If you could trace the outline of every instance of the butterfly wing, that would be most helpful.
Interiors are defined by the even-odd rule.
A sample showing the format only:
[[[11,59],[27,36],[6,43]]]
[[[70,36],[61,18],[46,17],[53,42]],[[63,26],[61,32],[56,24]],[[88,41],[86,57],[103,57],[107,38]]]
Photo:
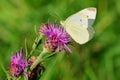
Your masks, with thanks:
[[[95,20],[97,11],[96,12],[96,8],[90,7],[92,8],[88,8],[84,9],[78,13],[82,13],[85,14],[88,18],[88,25],[91,26],[92,26]]]
[[[93,24],[95,19],[96,13],[96,8],[88,8],[84,9],[75,14],[74,14],[66,19],[65,21],[61,23],[65,28],[66,30],[71,36],[74,40],[80,44],[83,44],[90,40],[93,36],[94,34],[94,29],[92,27]]]
[[[82,44],[83,44],[89,40],[89,35],[87,34],[89,34],[87,29],[84,28],[77,24],[73,23],[69,22],[71,23],[67,22],[69,23],[65,25],[70,27],[68,28],[67,26],[66,29],[69,34],[70,36],[71,34],[71,36],[77,43]]]

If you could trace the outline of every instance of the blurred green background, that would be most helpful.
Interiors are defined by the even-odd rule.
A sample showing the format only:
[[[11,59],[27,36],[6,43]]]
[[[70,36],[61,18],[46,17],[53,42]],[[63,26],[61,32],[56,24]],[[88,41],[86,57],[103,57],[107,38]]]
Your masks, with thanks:
[[[68,56],[70,57],[63,56],[63,54],[60,54],[54,58],[46,61],[45,64],[46,70],[41,79],[42,80],[120,80],[120,0],[0,0],[0,64],[4,65],[5,69],[9,69],[8,68],[10,61],[10,56],[17,51],[22,48],[24,48],[25,40],[26,39],[27,39],[28,47],[30,50],[36,36],[34,30],[34,26],[36,25],[38,29],[41,23],[49,22],[48,21],[48,20],[52,23],[56,20],[58,24],[60,20],[64,20],[69,16],[81,10],[82,9],[89,7],[96,7],[98,11],[97,10],[97,15],[96,20],[94,25],[95,31],[96,32],[94,38],[86,44],[82,45],[76,44],[78,43],[73,42],[74,46],[75,47],[71,46],[73,53]],[[0,66],[0,80],[6,80],[6,75]]]

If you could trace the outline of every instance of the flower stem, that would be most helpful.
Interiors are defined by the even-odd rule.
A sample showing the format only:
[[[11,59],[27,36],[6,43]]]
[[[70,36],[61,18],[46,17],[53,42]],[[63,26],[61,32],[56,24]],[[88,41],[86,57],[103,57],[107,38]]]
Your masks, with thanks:
[[[7,76],[7,80],[11,80],[11,76],[10,76],[5,68],[1,62],[0,65],[2,69],[6,75]]]
[[[43,56],[44,56],[46,52],[43,50],[37,58],[37,59],[32,65],[30,68],[30,70],[32,70],[43,60]]]
[[[30,53],[31,54],[29,54],[27,59],[29,59],[35,50],[39,45],[42,38],[41,34],[38,38],[37,36],[33,44],[32,49]]]

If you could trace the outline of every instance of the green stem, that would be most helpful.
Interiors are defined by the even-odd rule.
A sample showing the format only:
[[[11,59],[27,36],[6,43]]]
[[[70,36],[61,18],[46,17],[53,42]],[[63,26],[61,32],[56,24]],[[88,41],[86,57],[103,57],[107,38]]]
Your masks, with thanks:
[[[40,41],[42,38],[41,34],[38,38],[37,36],[33,44],[32,49],[30,52],[29,56],[28,54],[28,59],[29,59],[35,50],[38,46]]]
[[[7,79],[10,80],[11,80],[11,77],[10,76],[3,65],[4,64],[0,64],[1,67],[4,72],[7,76]]]
[[[56,53],[50,53],[50,55],[44,57],[43,61],[46,59],[56,55]]]
[[[30,70],[32,70],[43,60],[43,56],[44,56],[46,52],[43,50],[37,58],[37,59],[32,65],[30,68]]]

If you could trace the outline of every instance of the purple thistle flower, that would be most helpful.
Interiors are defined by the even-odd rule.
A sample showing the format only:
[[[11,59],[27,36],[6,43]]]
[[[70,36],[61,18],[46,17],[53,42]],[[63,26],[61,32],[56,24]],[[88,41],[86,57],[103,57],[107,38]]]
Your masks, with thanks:
[[[69,34],[65,31],[64,27],[56,25],[57,24],[44,24],[40,27],[39,31],[42,35],[47,37],[47,38],[44,44],[44,48],[48,50],[50,52],[59,52],[59,50],[66,51],[64,50],[69,50],[67,51],[71,52],[71,50],[68,46],[68,45],[70,42],[71,38]]]
[[[26,61],[24,59],[22,53],[23,55],[22,50],[19,51],[19,53],[18,51],[16,55],[11,56],[11,60],[9,68],[10,75],[13,77],[19,77],[22,72],[24,72],[25,75],[27,75],[26,70]]]

